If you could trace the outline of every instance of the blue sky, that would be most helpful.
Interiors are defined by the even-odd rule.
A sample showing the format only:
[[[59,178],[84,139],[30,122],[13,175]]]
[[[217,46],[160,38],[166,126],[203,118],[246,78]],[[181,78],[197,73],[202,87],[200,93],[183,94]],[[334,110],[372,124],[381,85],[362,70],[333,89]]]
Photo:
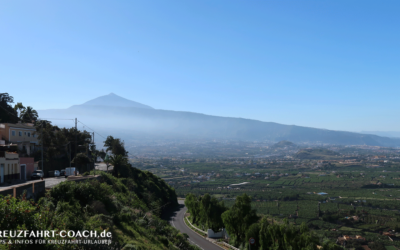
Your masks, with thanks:
[[[0,6],[0,92],[7,92],[18,101],[37,109],[64,108],[113,92],[118,95],[159,109],[189,111],[221,116],[239,117],[336,130],[359,131],[366,130],[399,131],[400,52],[399,45],[400,1],[394,1],[287,1],[230,1],[226,0],[168,1],[72,1],[1,1]]]

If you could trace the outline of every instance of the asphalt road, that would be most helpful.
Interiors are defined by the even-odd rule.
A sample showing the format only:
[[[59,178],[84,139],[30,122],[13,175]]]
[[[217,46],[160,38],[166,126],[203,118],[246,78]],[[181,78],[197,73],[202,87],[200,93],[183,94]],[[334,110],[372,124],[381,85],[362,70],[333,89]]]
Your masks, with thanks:
[[[95,163],[95,168],[96,170],[107,171],[107,165],[104,163]],[[109,171],[113,169],[113,166],[109,166],[108,171],[109,169]]]
[[[45,180],[45,188],[50,188],[62,182],[67,180],[68,179],[64,177],[66,176],[62,176],[58,177],[52,177],[43,179]]]
[[[183,221],[185,213],[186,213],[187,209],[184,205],[184,201],[182,200],[178,200],[180,207],[179,211],[176,211],[172,217],[171,216],[170,222],[172,225],[183,233],[186,233],[189,237],[188,241],[189,240],[192,244],[196,245],[202,249],[205,250],[221,250],[222,248],[217,246],[214,244],[208,241],[190,229]]]

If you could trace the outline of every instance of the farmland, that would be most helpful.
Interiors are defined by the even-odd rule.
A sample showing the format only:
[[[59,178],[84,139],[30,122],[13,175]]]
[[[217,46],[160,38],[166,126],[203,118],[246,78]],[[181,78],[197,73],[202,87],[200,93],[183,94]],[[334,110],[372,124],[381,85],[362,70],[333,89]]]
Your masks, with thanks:
[[[295,224],[300,224],[304,221],[319,237],[334,240],[342,235],[358,235],[365,238],[365,244],[372,241],[387,245],[400,246],[399,242],[390,240],[396,238],[396,233],[391,231],[391,237],[381,234],[390,230],[400,231],[400,161],[396,158],[392,160],[375,160],[367,155],[340,159],[343,155],[343,150],[340,156],[329,151],[324,158],[324,150],[318,150],[316,159],[278,158],[272,160],[251,158],[243,159],[220,159],[185,162],[180,164],[167,165],[160,168],[147,166],[148,170],[165,179],[176,191],[178,196],[184,197],[189,193],[200,195],[209,194],[223,201],[227,207],[232,206],[237,196],[246,193],[252,198],[252,205],[259,215],[264,215],[279,220],[286,219]],[[349,156],[355,152],[350,149],[346,149]],[[391,151],[391,157],[397,157],[395,152]],[[304,153],[300,154],[304,158]]]

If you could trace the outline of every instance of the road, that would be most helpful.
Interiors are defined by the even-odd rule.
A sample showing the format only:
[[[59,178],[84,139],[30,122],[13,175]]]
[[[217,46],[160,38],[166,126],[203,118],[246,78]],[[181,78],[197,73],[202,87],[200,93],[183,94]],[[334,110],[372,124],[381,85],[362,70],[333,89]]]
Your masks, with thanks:
[[[189,240],[192,244],[196,245],[202,249],[205,250],[221,250],[222,248],[208,241],[190,229],[183,221],[185,213],[186,213],[187,209],[184,205],[184,201],[182,200],[178,200],[178,201],[180,205],[180,209],[174,213],[175,214],[171,217],[170,222],[173,226],[183,233],[186,233],[189,237],[188,241]]]
[[[107,165],[104,163],[95,163],[95,168],[96,170],[107,171]],[[108,170],[111,171],[113,168],[113,166],[109,166]]]
[[[64,177],[66,176],[62,176],[58,177],[52,177],[43,179],[45,180],[45,188],[50,188],[62,182],[67,180],[68,179]]]

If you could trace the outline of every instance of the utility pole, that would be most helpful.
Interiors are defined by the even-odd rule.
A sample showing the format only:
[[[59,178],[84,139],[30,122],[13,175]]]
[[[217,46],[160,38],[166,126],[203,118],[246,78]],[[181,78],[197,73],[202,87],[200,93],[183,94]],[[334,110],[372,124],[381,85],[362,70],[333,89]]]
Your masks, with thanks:
[[[77,132],[78,134],[77,127],[77,118],[75,118],[75,158],[77,154]],[[73,165],[76,167],[76,164]]]
[[[94,177],[95,175],[95,162],[97,158],[97,157],[96,153],[94,156],[93,165]],[[95,134],[93,131],[92,135],[93,133],[93,145],[95,145],[94,138],[94,134]]]
[[[43,132],[43,120],[41,123],[41,167],[44,174],[43,161],[44,161],[43,158],[43,146],[44,142],[43,137],[44,137]]]
[[[72,155],[71,148],[71,142],[69,142],[69,152],[70,154],[69,161],[70,159],[69,164],[70,169],[71,167],[71,162],[72,158],[71,160]]]

